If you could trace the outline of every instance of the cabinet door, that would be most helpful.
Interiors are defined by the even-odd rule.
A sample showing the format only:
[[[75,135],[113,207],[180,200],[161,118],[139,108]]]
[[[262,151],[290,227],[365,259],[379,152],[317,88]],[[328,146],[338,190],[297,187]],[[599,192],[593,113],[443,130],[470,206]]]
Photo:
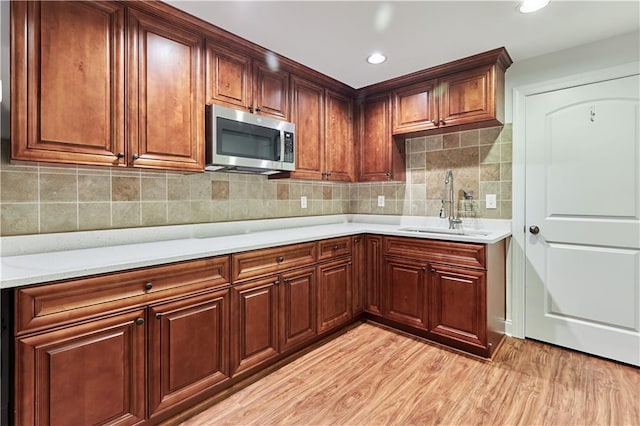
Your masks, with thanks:
[[[278,355],[279,351],[278,342],[278,293],[280,281],[278,276],[271,276],[232,287],[231,326],[231,369],[232,375],[237,375],[261,364]]]
[[[440,118],[444,121],[443,125],[451,126],[496,119],[495,97],[493,71],[493,66],[489,65],[471,70],[450,75],[440,79]]]
[[[353,101],[350,99],[337,93],[327,90],[325,94],[325,104],[326,108],[325,121],[325,129],[324,152],[325,164],[324,171],[328,180],[341,181],[353,181]]]
[[[125,161],[116,155],[125,151],[124,86],[125,71],[124,50],[125,8],[117,3],[107,2],[15,2],[11,4],[12,21],[12,55],[11,120],[12,158],[23,160],[101,165],[124,165]]]
[[[150,307],[149,312],[149,379],[150,413],[151,417],[175,404],[205,391],[210,391],[213,387],[229,378],[229,323],[230,311],[229,290],[225,289]]]
[[[457,347],[462,342],[478,347],[485,348],[487,343],[486,332],[486,275],[484,271],[477,271],[441,265],[432,265],[430,273],[431,309],[429,328],[430,333],[447,343]]]
[[[206,104],[215,103],[242,110],[246,110],[251,103],[251,95],[252,91],[251,82],[251,57],[238,53],[219,46],[213,43],[207,42],[206,51]]]
[[[181,26],[179,22],[167,22],[130,8],[128,18],[128,113],[128,137],[130,150],[129,163],[138,167],[201,171],[204,166],[204,144],[202,60],[202,39],[196,32]]]
[[[438,80],[430,80],[394,91],[393,107],[393,133],[398,134],[435,128],[438,124],[438,109],[437,98]]]
[[[404,180],[405,167],[403,158],[404,140],[397,143],[393,140],[391,130],[391,94],[386,94],[366,99],[360,107],[359,131],[359,181],[373,181]]]
[[[283,352],[316,336],[316,273],[315,268],[307,268],[296,272],[283,273],[281,277],[280,292],[280,351]]]
[[[426,330],[428,322],[428,292],[426,263],[407,259],[392,258],[388,257],[385,260],[385,280],[383,286],[383,316],[406,325]]]
[[[318,332],[321,333],[328,330],[348,322],[352,318],[351,294],[352,260],[349,258],[324,264],[318,265]]]
[[[15,394],[15,425],[64,425],[113,424],[131,425],[144,420],[146,399],[145,392],[145,341],[144,310],[138,310],[78,325],[17,339],[16,343]]]
[[[265,63],[254,61],[253,72],[254,85],[253,92],[253,101],[252,106],[255,112],[264,115],[283,120],[289,120],[289,73],[285,71],[276,69],[272,69]]]
[[[352,254],[353,259],[352,278],[352,311],[354,315],[361,313],[364,309],[364,303],[365,289],[363,288],[366,281],[366,263],[365,240],[364,236],[360,235],[352,237]]]
[[[322,87],[297,77],[293,75],[292,80],[292,121],[296,127],[296,170],[290,177],[306,179],[323,179],[324,175],[324,110],[323,106],[324,96],[324,91]]]
[[[379,315],[382,313],[381,304],[381,285],[383,257],[382,251],[383,244],[381,236],[367,235],[365,238],[365,251],[366,263],[364,291],[364,309],[368,312]]]

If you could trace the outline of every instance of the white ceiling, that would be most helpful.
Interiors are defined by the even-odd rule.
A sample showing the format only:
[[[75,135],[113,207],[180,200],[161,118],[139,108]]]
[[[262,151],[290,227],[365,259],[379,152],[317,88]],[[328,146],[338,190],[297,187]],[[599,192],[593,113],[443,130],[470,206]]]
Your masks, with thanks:
[[[329,1],[204,1],[170,0],[170,4],[224,29],[356,88],[365,86],[502,46],[506,47],[514,62],[640,29],[640,1],[584,1],[554,0],[543,10],[527,15],[517,12],[517,1],[411,1],[407,2]],[[388,56],[387,62],[376,66],[366,63],[366,56],[379,50]]]

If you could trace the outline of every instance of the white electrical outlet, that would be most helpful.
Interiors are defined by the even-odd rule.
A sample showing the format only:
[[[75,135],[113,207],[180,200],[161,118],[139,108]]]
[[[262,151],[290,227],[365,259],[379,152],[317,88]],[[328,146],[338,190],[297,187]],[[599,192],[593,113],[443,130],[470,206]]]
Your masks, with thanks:
[[[305,196],[301,196],[300,201],[302,210],[307,208],[307,197]]]
[[[486,208],[489,209],[496,209],[497,207],[497,201],[496,194],[486,194]]]
[[[378,200],[377,203],[378,207],[384,207],[385,203],[385,196],[383,195],[379,195],[377,199]]]

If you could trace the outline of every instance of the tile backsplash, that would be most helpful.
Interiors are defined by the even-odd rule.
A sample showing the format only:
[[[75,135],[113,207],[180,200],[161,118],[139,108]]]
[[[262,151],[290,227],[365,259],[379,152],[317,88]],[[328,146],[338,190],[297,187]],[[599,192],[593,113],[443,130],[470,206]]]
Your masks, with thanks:
[[[411,139],[407,140],[407,182],[341,183],[292,180],[270,180],[263,176],[226,173],[185,174],[134,169],[129,170],[39,163],[9,163],[9,141],[3,140],[0,147],[0,236],[12,235],[224,221],[298,216],[355,213],[421,215],[437,216],[444,194],[444,176],[449,167],[454,171],[457,200],[464,190],[473,190],[482,217],[511,219],[511,124],[503,127],[499,127]],[[483,201],[487,193],[497,194],[498,209],[486,210]],[[377,207],[378,195],[385,195],[385,207]],[[300,196],[307,196],[308,208],[300,208]]]

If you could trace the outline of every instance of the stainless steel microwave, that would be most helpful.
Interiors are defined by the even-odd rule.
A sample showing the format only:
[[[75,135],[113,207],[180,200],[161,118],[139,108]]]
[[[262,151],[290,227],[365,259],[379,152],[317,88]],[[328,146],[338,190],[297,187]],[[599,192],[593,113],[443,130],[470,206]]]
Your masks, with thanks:
[[[205,113],[206,137],[206,170],[214,171],[223,170],[235,172],[269,174],[295,170],[295,124],[217,105],[206,105]]]

